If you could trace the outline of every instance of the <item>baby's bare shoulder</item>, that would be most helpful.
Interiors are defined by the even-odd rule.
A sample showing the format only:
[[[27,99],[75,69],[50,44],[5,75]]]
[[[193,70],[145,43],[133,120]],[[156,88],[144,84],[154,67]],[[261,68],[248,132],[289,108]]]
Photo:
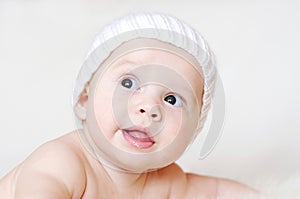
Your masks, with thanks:
[[[70,133],[57,139],[48,142],[42,145],[36,150],[22,163],[18,166],[14,173],[15,192],[22,194],[30,192],[39,191],[43,190],[44,193],[54,193],[61,194],[61,196],[80,196],[84,190],[86,177],[85,174],[85,168],[84,164],[85,162],[83,153],[78,146],[76,146],[77,142],[74,137],[74,133]]]
[[[171,182],[170,197],[171,198],[213,198],[216,194],[216,189],[217,181],[215,178],[211,177],[198,175],[194,174],[186,173],[176,164],[173,164],[169,166],[160,171],[160,172],[164,173]]]
[[[50,141],[42,145],[35,150],[22,164],[22,169],[29,168],[33,169],[44,170],[50,173],[52,172],[53,174],[58,173],[63,173],[65,176],[69,172],[75,172],[73,171],[83,172],[80,170],[84,168],[82,164],[83,162],[83,153],[77,145],[77,142],[75,138],[73,133],[70,133],[56,139]],[[62,171],[58,168],[65,169],[67,170]]]

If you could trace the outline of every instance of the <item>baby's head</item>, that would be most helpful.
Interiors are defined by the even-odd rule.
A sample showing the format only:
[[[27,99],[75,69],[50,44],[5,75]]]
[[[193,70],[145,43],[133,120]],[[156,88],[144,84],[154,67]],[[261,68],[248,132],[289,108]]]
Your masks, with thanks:
[[[106,26],[96,37],[79,74],[75,87],[73,101],[75,113],[79,127],[83,127],[80,136],[87,149],[103,163],[119,170],[133,172],[143,172],[164,167],[178,159],[202,128],[209,108],[214,85],[216,71],[212,54],[203,38],[193,29],[181,21],[170,16],[158,14],[137,14],[124,17]]]

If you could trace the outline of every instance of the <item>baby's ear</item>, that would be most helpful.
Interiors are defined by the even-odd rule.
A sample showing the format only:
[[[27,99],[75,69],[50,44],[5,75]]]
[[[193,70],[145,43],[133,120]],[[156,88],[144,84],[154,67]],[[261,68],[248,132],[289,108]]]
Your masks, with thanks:
[[[80,95],[78,100],[74,107],[74,110],[77,117],[81,120],[85,120],[87,115],[87,109],[88,99],[89,89],[89,85],[88,83],[85,87],[85,88]]]

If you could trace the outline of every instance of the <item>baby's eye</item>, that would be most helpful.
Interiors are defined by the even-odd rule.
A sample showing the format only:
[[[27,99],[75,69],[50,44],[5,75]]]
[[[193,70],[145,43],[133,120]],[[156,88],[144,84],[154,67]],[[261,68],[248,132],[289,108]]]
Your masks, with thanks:
[[[137,84],[136,80],[135,80],[132,78],[126,78],[122,80],[121,83],[122,86],[129,89],[133,89],[137,88]]]
[[[164,98],[164,102],[165,101],[170,104],[176,106],[182,106],[182,102],[181,98],[176,95],[172,94],[173,95],[169,95]]]

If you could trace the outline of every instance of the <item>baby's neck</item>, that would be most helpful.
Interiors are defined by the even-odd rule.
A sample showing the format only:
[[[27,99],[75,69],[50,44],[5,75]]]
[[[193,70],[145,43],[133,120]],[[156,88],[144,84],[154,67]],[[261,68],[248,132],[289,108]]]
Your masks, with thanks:
[[[144,187],[146,182],[147,177],[147,173],[134,173],[124,172],[102,165],[108,176],[111,180],[111,181],[117,188],[120,193],[125,192],[132,192],[136,193],[137,190],[143,190]]]

